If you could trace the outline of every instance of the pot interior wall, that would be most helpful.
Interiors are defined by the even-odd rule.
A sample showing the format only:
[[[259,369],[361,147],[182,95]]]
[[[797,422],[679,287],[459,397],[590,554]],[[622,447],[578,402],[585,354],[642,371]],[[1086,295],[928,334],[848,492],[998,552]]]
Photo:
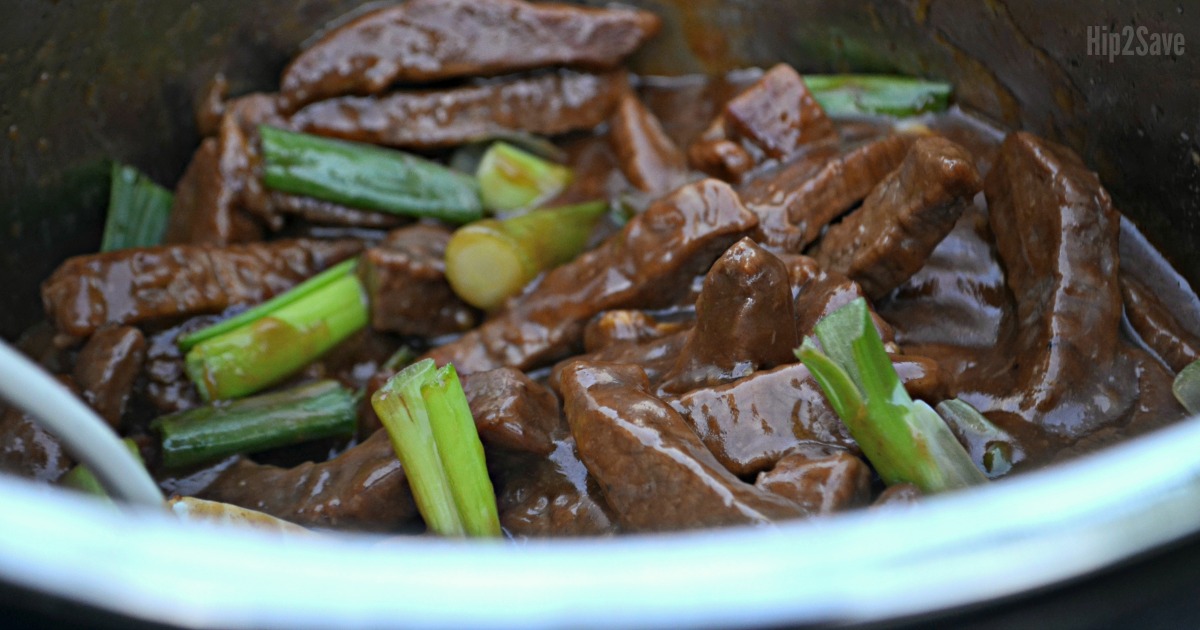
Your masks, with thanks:
[[[1124,212],[1140,226],[1194,285],[1200,284],[1200,126],[1194,97],[1200,87],[1200,51],[1171,56],[1089,56],[1087,27],[1134,28],[1182,33],[1187,44],[1200,45],[1200,9],[1174,2],[1045,3],[1029,0],[986,2],[858,0],[626,0],[664,14],[667,26],[661,37],[637,56],[636,68],[650,73],[711,72],[784,60],[805,71],[896,71],[955,82],[959,101],[1005,125],[1028,129],[1071,145],[1101,176]],[[353,0],[208,0],[204,2],[113,0],[9,0],[0,7],[0,222],[0,281],[6,301],[0,312],[0,334],[10,339],[40,316],[39,282],[67,256],[94,250],[98,244],[106,196],[106,158],[131,162],[165,185],[174,184],[197,142],[192,117],[194,97],[218,70],[227,74],[233,94],[274,87],[285,60],[317,26],[365,3]]]

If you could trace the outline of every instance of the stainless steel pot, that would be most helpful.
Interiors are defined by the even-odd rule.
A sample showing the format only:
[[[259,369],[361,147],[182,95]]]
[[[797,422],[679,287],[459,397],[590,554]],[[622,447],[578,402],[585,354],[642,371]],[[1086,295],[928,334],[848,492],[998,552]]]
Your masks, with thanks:
[[[447,626],[758,625],[891,619],[1014,595],[1110,566],[1200,532],[1200,425],[1199,418],[1076,462],[974,491],[934,498],[908,511],[858,513],[765,531],[742,529],[598,540],[511,545],[326,537],[303,543],[283,543],[253,535],[182,526],[161,515],[116,510],[0,477],[0,577],[11,593],[29,593],[161,623],[231,627],[375,625]],[[1072,145],[1101,175],[1119,204],[1194,285],[1200,284],[1200,114],[1195,103],[1200,71],[1199,9],[1179,3],[1119,1],[1091,4],[1013,0],[972,4],[942,1],[634,1],[667,16],[667,30],[635,63],[644,72],[713,71],[785,60],[804,70],[898,71],[953,80],[961,102],[1006,125],[1028,129]],[[66,256],[96,248],[102,216],[105,157],[134,163],[165,184],[175,181],[197,141],[191,121],[192,98],[215,71],[225,71],[235,92],[272,87],[287,56],[316,26],[358,5],[354,0],[170,1],[10,0],[0,7],[0,263],[5,296],[0,332],[9,339],[38,316],[37,284]],[[1167,57],[1089,55],[1089,27],[1126,28],[1183,33],[1185,52]]]

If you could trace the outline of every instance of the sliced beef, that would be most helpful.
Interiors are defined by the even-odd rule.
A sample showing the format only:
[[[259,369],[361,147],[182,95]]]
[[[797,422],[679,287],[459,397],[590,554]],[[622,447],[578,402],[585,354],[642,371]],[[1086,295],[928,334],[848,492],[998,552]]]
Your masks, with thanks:
[[[917,503],[924,494],[914,484],[902,483],[887,488],[878,496],[872,504],[872,508],[886,507],[907,506]]]
[[[422,91],[399,91],[376,97],[343,97],[314,103],[295,113],[288,123],[294,129],[320,135],[389,146],[422,149],[453,146],[505,133],[521,131],[542,135],[552,135],[594,127],[607,119],[629,88],[626,74],[622,71],[594,74],[557,70],[533,75],[482,81],[462,87]]]
[[[759,474],[755,482],[757,487],[784,497],[803,507],[807,513],[814,515],[828,514],[867,505],[871,497],[871,472],[866,463],[846,450],[817,445],[803,445],[779,460],[771,470]]]
[[[1130,274],[1122,273],[1118,276],[1126,314],[1133,328],[1148,346],[1177,373],[1189,364],[1200,359],[1200,339],[1185,328],[1149,288]]]
[[[198,497],[256,510],[303,526],[371,531],[393,531],[412,522],[417,513],[406,475],[394,452],[387,433],[379,430],[367,440],[329,461],[318,464],[309,462],[287,469],[241,460],[225,469],[212,483],[198,493]]]
[[[522,370],[546,364],[570,353],[580,344],[586,322],[602,311],[614,308],[654,308],[668,305],[687,289],[687,281],[709,267],[717,256],[754,227],[756,218],[744,208],[730,186],[715,180],[705,180],[680,188],[629,221],[623,229],[598,247],[547,273],[535,288],[511,302],[506,310],[457,340],[427,353],[440,364],[453,363],[460,372],[467,373],[508,365]]]
[[[599,314],[586,325],[584,332],[584,352],[596,352],[618,344],[640,344],[659,339],[678,332],[690,326],[692,322],[678,321],[664,321],[643,310],[614,309]]]
[[[745,483],[723,468],[673,408],[649,394],[649,383],[639,367],[581,362],[568,365],[563,374],[564,407],[581,459],[596,479],[623,529],[631,531],[661,531],[749,523],[762,524],[803,515],[803,510],[789,501]]]
[[[287,289],[317,272],[357,253],[362,247],[356,240],[322,241],[298,239],[223,247],[175,245],[125,250],[73,257],[64,262],[42,285],[42,296],[46,311],[61,332],[79,337],[88,336],[104,324],[129,324],[202,313],[217,312],[233,304],[260,302]]]
[[[184,355],[178,344],[178,339],[223,319],[217,315],[203,315],[190,318],[180,324],[153,334],[149,337],[144,367],[145,397],[157,411],[163,414],[175,413],[198,406],[200,402],[198,391],[186,373]]]
[[[651,386],[657,390],[665,376],[675,365],[683,348],[687,343],[691,326],[688,325],[679,330],[643,341],[622,341],[605,346],[595,351],[565,359],[554,366],[547,380],[547,385],[561,396],[561,378],[564,369],[576,360],[638,366],[644,371]]]
[[[129,326],[110,326],[100,328],[89,339],[80,352],[76,361],[73,376],[80,387],[85,401],[114,429],[119,429],[122,416],[130,397],[135,380],[142,368],[146,353],[146,339],[139,329]]]
[[[566,428],[560,412],[557,398],[546,387],[535,382],[518,370],[510,368],[496,369],[462,376],[462,383],[481,441],[486,445],[543,456],[551,454],[555,448],[555,438],[565,433]]]
[[[840,156],[830,157],[837,149],[830,143],[822,150],[814,150],[795,160],[751,180],[738,189],[749,210],[759,216],[760,223],[755,238],[759,243],[774,249],[798,253],[820,236],[821,230],[866,197],[884,178],[901,164],[913,140],[909,135],[891,135],[864,143]]]
[[[800,338],[814,334],[815,325],[826,316],[865,294],[861,286],[841,273],[823,270],[812,259],[802,256],[787,257],[794,298],[796,325]],[[877,329],[885,343],[892,341],[894,334],[890,325],[876,313],[872,302],[868,299],[868,307]]]
[[[659,196],[667,193],[685,182],[688,174],[686,159],[682,152],[666,134],[659,122],[634,93],[624,95],[609,122],[609,135],[624,175],[635,187],[648,194]]]
[[[829,405],[820,387],[804,365],[795,363],[760,372],[729,384],[693,390],[670,401],[671,407],[679,413],[711,452],[728,470],[740,476],[757,473],[772,466],[785,454],[804,444],[816,443],[857,451],[857,446],[839,417]],[[938,401],[943,391],[940,372],[935,363],[925,358],[894,356],[893,362],[902,381],[915,397]]]
[[[689,157],[694,166],[712,175],[738,182],[751,169],[769,162],[783,162],[795,156],[804,148],[827,142],[836,142],[837,134],[832,123],[808,90],[799,74],[787,64],[777,64],[742,93],[728,102],[722,114],[689,149]]]
[[[962,147],[940,137],[925,137],[915,142],[899,168],[887,176],[867,197],[860,208],[829,229],[816,246],[812,255],[824,269],[845,274],[859,283],[871,299],[881,299],[920,269],[936,246],[952,228],[963,211],[983,185],[971,157]]]
[[[244,152],[232,145],[224,144],[217,138],[205,138],[177,185],[164,239],[165,243],[223,245],[233,243],[259,241],[262,237],[262,227],[240,207],[241,186],[248,166]]]
[[[556,65],[573,65],[598,69],[614,67],[660,29],[660,18],[646,11],[618,8],[599,9],[557,4],[532,4],[515,0],[410,0],[402,4],[371,11],[325,34],[316,44],[301,53],[286,67],[281,80],[281,95],[290,109],[321,99],[348,94],[376,94],[397,82],[419,83],[471,76],[485,76]]]
[[[396,228],[408,222],[406,218],[384,212],[356,209],[316,198],[271,191],[268,197],[268,202],[273,211],[296,217],[311,224],[368,228]]]
[[[456,295],[445,278],[444,252],[451,235],[450,230],[436,225],[419,224],[391,232],[382,244],[365,251],[360,264],[360,273],[369,296],[372,327],[378,330],[416,336],[436,336],[462,332],[474,327],[477,317],[476,312]]]
[[[47,431],[30,416],[14,408],[0,409],[0,471],[36,481],[53,483],[63,476],[74,464],[59,439]],[[59,376],[60,382],[77,395],[78,389],[70,378]]]
[[[616,520],[602,497],[599,487],[579,459],[573,438],[569,437],[555,442],[555,448],[548,458],[535,460],[509,469],[498,499],[501,525],[512,537],[564,537],[608,535],[617,532]]]
[[[679,394],[699,387],[714,386],[741,378],[757,370],[796,361],[793,351],[799,344],[787,267],[779,259],[759,247],[748,237],[736,243],[719,258],[709,271],[696,304],[696,322],[674,368],[664,378],[661,390],[669,394]]]

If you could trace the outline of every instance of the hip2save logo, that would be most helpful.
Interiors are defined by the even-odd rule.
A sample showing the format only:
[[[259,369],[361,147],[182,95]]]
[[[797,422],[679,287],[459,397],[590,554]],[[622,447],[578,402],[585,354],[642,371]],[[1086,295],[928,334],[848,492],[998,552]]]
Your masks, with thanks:
[[[1122,28],[1110,30],[1109,26],[1087,26],[1087,55],[1092,56],[1107,56],[1110,63],[1118,56],[1182,56],[1185,51],[1185,39],[1183,33],[1161,32],[1153,32],[1146,26],[1135,27],[1127,25]]]

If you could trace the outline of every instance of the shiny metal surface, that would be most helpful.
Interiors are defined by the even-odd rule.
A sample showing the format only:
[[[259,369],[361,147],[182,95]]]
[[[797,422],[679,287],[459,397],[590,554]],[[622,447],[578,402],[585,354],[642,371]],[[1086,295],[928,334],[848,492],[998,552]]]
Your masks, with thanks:
[[[1200,418],[1083,459],[976,491],[931,499],[910,510],[859,513],[765,530],[734,529],[663,536],[513,545],[332,537],[300,546],[244,533],[183,526],[156,512],[127,513],[5,477],[0,482],[0,581],[144,619],[189,626],[259,627],[412,626],[696,626],[871,621],[955,606],[1021,592],[1085,574],[1200,530]],[[1174,58],[1124,57],[1112,60],[1087,54],[1087,26],[1135,24],[1183,33],[1191,46],[1200,46],[1200,10],[1180,2],[1118,0],[1111,2],[816,0],[642,0],[668,18],[663,38],[638,57],[639,68],[650,72],[713,70],[785,60],[805,70],[893,70],[955,80],[960,100],[1006,125],[1023,127],[1068,143],[1099,171],[1121,207],[1195,285],[1200,279],[1200,123],[1194,99],[1200,85],[1200,47]],[[0,334],[10,338],[38,315],[37,283],[66,256],[96,248],[104,200],[102,159],[111,157],[134,163],[165,184],[176,180],[197,140],[191,125],[192,100],[214,71],[226,71],[235,93],[272,86],[285,59],[316,25],[362,3],[354,0],[159,0],[9,0],[0,7],[0,279],[5,285]]]

